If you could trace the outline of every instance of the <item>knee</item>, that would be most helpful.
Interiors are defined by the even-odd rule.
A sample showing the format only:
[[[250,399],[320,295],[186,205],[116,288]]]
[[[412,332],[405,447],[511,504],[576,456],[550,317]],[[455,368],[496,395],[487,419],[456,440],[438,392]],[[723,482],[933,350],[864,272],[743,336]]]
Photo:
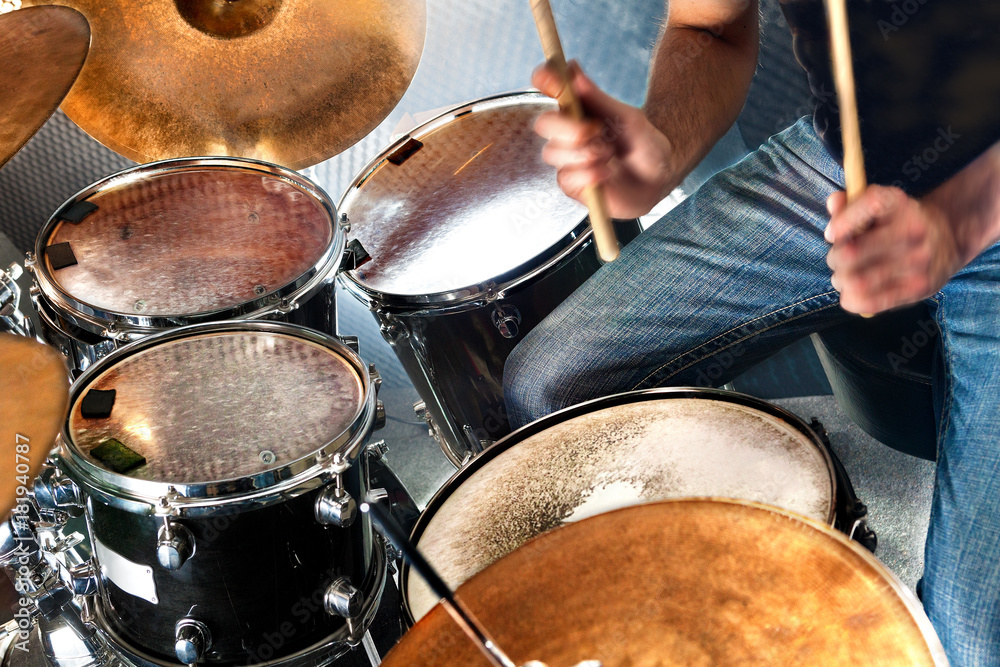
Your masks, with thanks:
[[[554,380],[550,375],[553,364],[546,363],[542,345],[536,343],[530,334],[514,348],[505,362],[503,380],[504,399],[511,427],[516,429],[557,409],[550,405],[547,395],[547,387],[551,386]]]

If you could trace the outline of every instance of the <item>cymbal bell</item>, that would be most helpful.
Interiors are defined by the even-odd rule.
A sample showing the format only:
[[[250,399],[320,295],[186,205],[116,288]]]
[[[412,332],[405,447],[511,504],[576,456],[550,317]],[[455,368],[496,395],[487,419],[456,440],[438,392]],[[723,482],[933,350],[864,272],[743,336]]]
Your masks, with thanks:
[[[384,119],[402,97],[420,61],[426,26],[425,0],[56,0],[80,11],[90,20],[94,38],[89,59],[62,107],[68,116],[96,140],[129,159],[144,162],[183,156],[233,156],[254,158],[297,169],[316,164],[356,143]],[[44,0],[26,0],[26,4],[39,4]]]
[[[19,487],[28,489],[51,449],[67,415],[69,396],[69,380],[64,360],[55,349],[28,338],[0,332],[0,445],[0,514],[1,521],[17,503]]]
[[[82,14],[67,7],[45,6],[0,14],[0,51],[5,66],[0,71],[0,168],[12,158],[56,110],[76,79],[86,59],[90,42],[90,27]]]
[[[518,665],[534,659],[553,667],[569,667],[585,660],[600,660],[604,667],[679,665],[894,665],[910,667],[947,664],[939,641],[915,598],[865,550],[831,528],[793,514],[749,502],[687,499],[646,504],[599,515],[543,534],[488,567],[458,588],[459,596]],[[383,660],[383,667],[485,666],[489,665],[439,604],[413,627]]]

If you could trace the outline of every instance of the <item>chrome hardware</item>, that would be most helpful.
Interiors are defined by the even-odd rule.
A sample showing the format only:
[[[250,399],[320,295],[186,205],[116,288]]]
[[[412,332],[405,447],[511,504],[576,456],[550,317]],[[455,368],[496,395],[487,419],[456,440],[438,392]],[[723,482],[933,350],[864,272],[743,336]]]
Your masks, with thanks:
[[[321,491],[316,499],[314,507],[314,515],[316,520],[319,524],[343,528],[352,525],[357,515],[357,503],[349,493],[340,486],[339,476],[337,481]]]
[[[389,452],[389,449],[384,440],[379,440],[368,444],[365,451],[369,458],[373,460],[383,460]]]
[[[273,451],[269,450],[264,450],[259,453],[259,458],[262,463],[269,465],[275,462],[277,458]]]
[[[157,534],[157,546],[156,553],[159,564],[165,569],[173,571],[179,570],[194,554],[195,548],[195,539],[191,531],[182,525],[164,516],[163,523]]]
[[[511,305],[507,305],[501,306],[494,303],[494,309],[492,313],[492,321],[502,336],[506,338],[514,338],[518,336],[521,319],[521,314],[515,306]]]
[[[179,620],[175,626],[175,650],[178,660],[185,665],[193,665],[200,662],[212,645],[212,638],[208,628],[203,622],[187,617]]]
[[[372,430],[378,430],[382,428],[386,425],[386,418],[387,420],[386,410],[383,401],[377,399],[375,406],[375,412]]]
[[[342,230],[346,233],[351,230],[351,224],[347,214],[342,212],[339,216],[339,224]]]
[[[372,386],[378,391],[382,384],[382,378],[374,363],[370,363],[368,367],[369,374]]]
[[[327,589],[324,596],[324,608],[328,614],[350,619],[358,615],[363,605],[363,596],[360,590],[353,586],[347,578],[341,577],[332,582]]]
[[[79,489],[73,481],[60,475],[56,469],[47,467],[36,479],[33,486],[35,498],[41,510],[53,510],[66,507],[84,507],[84,501]]]
[[[69,568],[69,583],[74,594],[80,596],[89,596],[98,594],[98,573],[92,561],[88,562]]]
[[[357,336],[338,336],[341,342],[357,354],[360,354],[360,347],[359,340]]]

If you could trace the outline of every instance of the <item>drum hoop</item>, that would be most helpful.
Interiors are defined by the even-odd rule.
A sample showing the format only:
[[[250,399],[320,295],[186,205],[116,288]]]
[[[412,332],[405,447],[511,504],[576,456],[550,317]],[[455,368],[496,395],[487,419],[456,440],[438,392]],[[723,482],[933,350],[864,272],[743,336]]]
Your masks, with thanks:
[[[827,525],[832,531],[839,498],[838,482],[830,453],[821,439],[800,417],[778,406],[749,395],[725,390],[694,387],[664,387],[620,393],[583,402],[547,415],[512,432],[472,458],[446,481],[431,498],[415,524],[410,536],[411,543],[417,545],[429,523],[456,489],[475,473],[502,453],[530,437],[573,418],[607,408],[665,398],[693,398],[719,401],[751,408],[778,418],[811,441],[820,453],[828,470],[831,492],[831,506]],[[415,622],[409,605],[408,588],[409,566],[403,562],[399,578],[404,620],[411,627]]]
[[[373,622],[379,608],[388,576],[388,561],[384,542],[376,535],[372,545],[372,557],[370,569],[361,588],[363,592],[371,583],[371,592],[366,595],[358,621],[354,623],[345,622],[340,629],[311,646],[285,657],[260,663],[249,663],[247,667],[309,667],[330,662],[341,657],[358,644]],[[133,646],[112,629],[104,613],[103,605],[99,597],[95,609],[95,622],[101,635],[115,653],[139,667],[178,667],[177,663],[165,661],[154,657]]]
[[[402,295],[378,291],[366,286],[350,270],[341,274],[341,284],[362,302],[398,307],[408,310],[420,310],[432,306],[459,307],[475,307],[477,301],[503,299],[503,292],[530,281],[547,272],[567,256],[592,243],[592,233],[588,217],[583,220],[559,240],[526,262],[503,273],[484,283],[465,286],[442,292],[420,295]],[[386,160],[389,155],[412,138],[417,139],[445,126],[460,117],[486,110],[524,105],[542,102],[553,109],[557,108],[556,102],[535,90],[519,90],[489,96],[452,107],[415,128],[395,141],[361,169],[337,204],[337,208],[349,221],[351,201],[374,169]]]
[[[257,332],[284,335],[318,344],[339,354],[358,375],[362,383],[362,403],[353,422],[333,440],[317,447],[311,454],[279,468],[244,477],[186,484],[141,480],[106,470],[85,459],[75,447],[69,428],[69,417],[64,422],[56,458],[57,466],[90,495],[131,513],[194,517],[248,510],[274,504],[321,486],[350,467],[359,456],[373,428],[376,412],[376,395],[367,366],[355,352],[332,336],[294,324],[265,321],[225,321],[181,327],[147,337],[118,349],[89,367],[70,387],[70,406],[74,405],[96,376],[136,353],[164,343],[204,334],[234,332]]]
[[[129,340],[179,326],[239,318],[255,318],[289,312],[305,302],[327,283],[332,282],[341,263],[346,241],[343,231],[336,221],[336,208],[329,196],[315,183],[303,176],[278,165],[246,158],[226,157],[195,157],[170,159],[132,167],[112,174],[88,186],[66,201],[47,221],[37,236],[34,251],[24,263],[33,275],[42,297],[67,321],[97,335],[122,340]],[[321,204],[330,222],[332,231],[331,242],[317,261],[304,273],[290,283],[271,293],[235,306],[204,312],[141,317],[133,313],[104,310],[70,294],[52,276],[44,259],[45,246],[55,226],[61,222],[60,213],[68,207],[97,193],[130,184],[149,177],[195,169],[241,169],[270,175],[293,184],[306,192]]]

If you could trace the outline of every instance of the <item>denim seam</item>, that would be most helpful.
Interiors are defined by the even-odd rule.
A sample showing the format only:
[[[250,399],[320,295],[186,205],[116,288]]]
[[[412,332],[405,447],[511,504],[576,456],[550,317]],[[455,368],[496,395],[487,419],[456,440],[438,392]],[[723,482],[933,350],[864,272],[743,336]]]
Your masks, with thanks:
[[[937,315],[939,331],[941,338],[941,349],[944,354],[946,366],[944,370],[946,386],[946,399],[942,405],[941,424],[939,429],[936,449],[939,449],[947,436],[950,426],[950,414],[954,398],[954,387],[950,375],[953,368],[953,352],[946,343],[945,339],[947,335],[943,322],[943,314],[942,309],[944,298],[943,293],[939,292],[937,301],[938,307]],[[936,451],[939,458],[941,451]]]
[[[636,390],[663,370],[679,359],[692,353],[744,327],[756,322],[813,300],[836,293],[835,290],[810,297],[745,322],[682,354],[659,367],[633,386],[632,390]],[[783,324],[794,321],[804,316],[825,310],[838,304],[833,303],[803,313],[775,323],[765,328],[746,335],[723,346],[708,354],[698,358],[671,373],[658,382],[663,382],[683,371],[700,362],[748,339],[766,332]]]

